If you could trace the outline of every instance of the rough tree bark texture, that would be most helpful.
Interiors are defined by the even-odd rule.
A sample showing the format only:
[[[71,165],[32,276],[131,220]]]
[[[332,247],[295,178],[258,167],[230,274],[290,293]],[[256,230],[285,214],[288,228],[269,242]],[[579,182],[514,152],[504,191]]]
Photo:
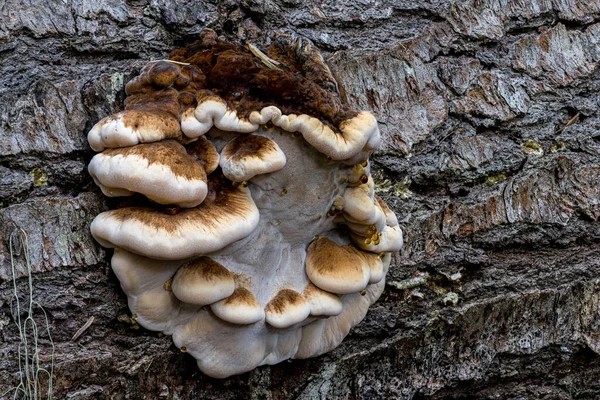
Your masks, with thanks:
[[[56,347],[55,399],[239,399],[385,398],[594,399],[600,398],[600,157],[600,2],[596,0],[399,0],[363,1],[235,0],[220,2],[171,0],[0,0],[0,390],[0,394],[16,383],[18,333],[11,316],[12,290],[8,238],[18,225],[29,233],[35,298],[48,311]],[[354,105],[374,112],[380,121],[384,142],[375,159],[378,192],[399,215],[406,239],[404,250],[394,260],[383,297],[336,351],[316,359],[285,363],[224,380],[209,379],[198,372],[193,359],[174,348],[170,339],[139,328],[129,318],[124,296],[108,264],[107,255],[88,234],[90,220],[107,205],[85,170],[92,153],[86,142],[86,133],[97,120],[122,108],[125,84],[148,60],[165,58],[170,49],[189,43],[207,25],[226,37],[264,44],[274,29],[289,29],[312,39],[323,51]],[[17,271],[19,292],[26,293],[25,269],[20,257]],[[96,321],[75,343],[69,339],[93,315]],[[47,337],[40,333],[42,361],[51,353]]]

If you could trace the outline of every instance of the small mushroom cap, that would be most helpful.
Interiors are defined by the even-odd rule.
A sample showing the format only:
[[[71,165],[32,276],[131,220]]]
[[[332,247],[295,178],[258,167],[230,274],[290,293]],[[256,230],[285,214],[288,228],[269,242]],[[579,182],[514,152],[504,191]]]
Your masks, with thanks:
[[[353,186],[368,183],[364,181],[370,176],[370,166],[368,163],[364,166],[360,164],[355,164],[351,166],[348,170],[348,181],[349,185]]]
[[[180,122],[181,130],[186,137],[191,138],[197,138],[203,136],[212,126],[212,121],[207,129],[207,123],[200,123],[197,119],[195,115],[195,107],[189,107],[183,111],[180,115]]]
[[[274,298],[270,300],[265,309],[265,317],[268,324],[276,328],[286,328],[296,324],[306,319],[310,314],[310,305],[299,292],[289,289],[281,289]]]
[[[88,167],[90,175],[107,196],[132,194],[134,192],[142,193],[150,199],[161,204],[176,204],[183,207],[195,207],[203,201],[207,194],[206,174],[203,168],[190,156],[186,152],[185,148],[173,140],[164,141],[123,148],[108,149],[93,158]]]
[[[383,211],[386,218],[386,225],[392,227],[394,227],[398,225],[398,220],[396,215],[395,214],[388,206],[379,196],[375,195],[375,199]]]
[[[351,245],[343,246],[338,246],[336,243],[325,237],[320,237],[311,243],[307,250],[306,265],[306,272],[311,282],[321,289],[330,292],[340,294],[345,294],[357,292],[365,288],[369,281],[369,276],[370,272],[365,253],[361,252]]]
[[[221,249],[226,246],[251,234],[258,225],[259,213],[251,197],[249,189],[240,185],[236,188],[222,177],[216,177],[209,182],[209,193],[205,201],[198,208],[184,209],[174,215],[167,215],[156,209],[143,207],[130,207],[103,212],[96,217],[91,225],[92,236],[102,245],[109,248],[117,247],[152,258],[167,260],[184,259],[210,253]]]
[[[339,345],[349,332],[351,328],[355,326],[363,319],[367,312],[369,307],[381,294],[384,288],[384,282],[383,280],[378,283],[370,285],[366,288],[364,295],[358,293],[354,293],[342,296],[343,306],[343,310],[339,315],[317,320],[307,325],[302,328],[302,338],[294,358],[301,359],[311,357],[315,357],[331,350]]]
[[[322,290],[310,283],[309,283],[305,289],[303,295],[310,305],[310,315],[315,316],[334,316],[338,315],[342,312],[343,304],[339,296]]]
[[[208,257],[201,257],[183,265],[177,272],[172,283],[172,291],[178,299],[186,303],[202,306],[214,303],[232,295],[235,289],[235,284],[233,276],[224,266]]]
[[[246,181],[259,174],[265,174],[277,171],[284,167],[286,163],[286,156],[276,143],[270,139],[263,136],[253,135],[246,135],[244,136],[239,136],[230,141],[223,149],[221,153],[220,164],[224,175],[229,179],[235,182],[239,182]]]
[[[219,154],[212,143],[202,135],[194,142],[186,146],[188,153],[199,163],[204,167],[207,175],[216,170],[219,165],[219,161],[220,157]]]
[[[366,251],[375,253],[390,252],[395,252],[401,250],[403,243],[403,238],[402,231],[398,225],[394,227],[386,226],[378,239],[379,240],[372,240],[350,233],[352,240],[358,248]]]
[[[353,159],[353,157],[360,153],[372,136],[377,136],[379,131],[376,119],[370,112],[362,111],[352,118],[342,122],[339,127],[339,133],[334,132],[330,127],[324,124],[318,119],[305,114],[299,115],[292,114],[288,115],[282,115],[272,121],[274,125],[278,126],[287,131],[292,132],[299,132],[303,135],[304,139],[319,151],[334,160],[342,160]]]
[[[364,224],[375,224],[379,221],[384,221],[385,217],[381,209],[374,201],[374,183],[372,177],[368,177],[367,183],[359,185],[355,187],[347,187],[343,194],[344,202],[344,207],[343,211],[346,219],[352,222],[356,222]]]
[[[231,296],[218,302],[211,304],[211,308],[215,315],[225,321],[235,324],[245,325],[259,322],[265,318],[265,312],[260,304],[249,290],[243,287],[238,287]]]
[[[105,118],[95,124],[88,134],[88,141],[92,149],[99,152],[107,148],[114,148],[132,146],[141,143],[148,143],[170,138],[179,138],[181,135],[180,127],[177,119],[169,113],[156,110],[137,110],[133,109],[124,111]]]
[[[186,136],[193,138],[203,135],[211,129],[213,125],[223,131],[231,131],[245,133],[249,133],[258,129],[258,125],[246,120],[238,118],[237,114],[234,110],[229,110],[226,101],[217,96],[204,96],[199,102],[194,112],[195,121],[191,119],[191,114],[187,110],[182,117],[182,124],[185,123],[185,127],[183,131]]]

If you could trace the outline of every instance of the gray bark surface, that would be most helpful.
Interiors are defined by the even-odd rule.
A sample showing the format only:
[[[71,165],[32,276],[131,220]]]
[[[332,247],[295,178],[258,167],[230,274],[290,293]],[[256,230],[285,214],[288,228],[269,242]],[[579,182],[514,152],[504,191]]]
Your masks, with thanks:
[[[17,383],[19,334],[15,324],[8,237],[19,226],[28,233],[35,298],[47,311],[55,346],[54,391],[56,399],[384,399],[600,399],[600,44],[600,0],[335,1],[263,0],[224,1],[142,0],[8,0],[0,2],[0,396]],[[194,41],[203,27],[211,27],[224,36],[264,45],[275,29],[289,29],[314,40],[345,87],[349,102],[378,116],[384,142],[374,157],[378,193],[397,212],[405,235],[405,247],[393,261],[385,293],[337,350],[316,359],[284,363],[220,381],[202,375],[189,355],[179,353],[169,338],[140,328],[131,320],[124,296],[108,263],[108,254],[89,236],[89,222],[109,205],[86,172],[92,153],[85,136],[96,120],[122,109],[125,83],[149,60],[164,59],[170,50]],[[16,269],[21,300],[27,292],[27,271],[21,256]],[[40,357],[47,366],[51,347],[46,334],[40,331]],[[70,339],[93,315],[95,321],[75,342]]]

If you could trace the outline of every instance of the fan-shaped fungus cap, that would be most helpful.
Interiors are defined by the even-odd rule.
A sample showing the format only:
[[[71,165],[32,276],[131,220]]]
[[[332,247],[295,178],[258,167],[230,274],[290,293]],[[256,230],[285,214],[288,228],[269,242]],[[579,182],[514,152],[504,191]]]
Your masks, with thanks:
[[[90,174],[105,194],[109,196],[125,194],[124,190],[130,193],[135,192],[142,193],[150,199],[161,204],[176,204],[183,207],[195,207],[203,201],[207,193],[206,174],[203,168],[190,156],[186,152],[185,148],[175,141],[163,141],[159,142],[123,148],[109,149],[93,157],[88,167]]]
[[[250,291],[243,287],[238,287],[231,296],[218,302],[211,304],[211,308],[215,315],[223,320],[231,323],[244,325],[256,323],[264,319],[265,315],[263,308]]]
[[[340,314],[343,308],[343,304],[339,296],[322,290],[310,283],[309,282],[303,293],[304,298],[307,300],[310,306],[310,315],[315,316],[335,316]]]
[[[319,237],[308,247],[306,261],[306,272],[311,282],[316,286],[326,291],[339,294],[345,294],[357,292],[365,288],[369,281],[369,275],[370,273],[366,255],[355,248],[351,245],[345,246],[339,246],[331,240],[325,237]]]
[[[326,319],[320,319],[302,328],[302,337],[296,353],[295,357],[300,359],[317,356],[337,347],[353,326],[354,326],[363,318],[369,307],[383,292],[385,282],[382,279],[379,283],[368,285],[364,292],[348,294],[341,297],[343,304],[343,310],[339,315],[330,317]],[[386,273],[389,265],[389,258],[386,258],[384,266],[384,274]]]
[[[286,328],[296,324],[306,319],[310,313],[310,306],[309,304],[300,293],[290,289],[281,289],[274,298],[270,300],[265,309],[266,322],[270,325],[276,328]]]
[[[202,306],[214,303],[232,295],[235,289],[235,284],[233,276],[225,267],[208,257],[204,256],[184,264],[177,272],[172,281],[172,291],[178,299],[186,303]]]
[[[109,148],[132,146],[141,143],[146,143],[171,138],[177,138],[181,136],[181,132],[177,119],[168,113],[159,111],[129,110],[105,118],[98,122],[90,131],[88,135],[88,141],[92,149],[96,151],[101,151],[108,147]]]
[[[382,210],[374,203],[374,184],[373,180],[370,176],[366,184],[361,184],[355,187],[347,187],[344,193],[344,214],[349,221],[365,224],[374,224],[380,221],[384,221],[385,217]]]
[[[209,253],[221,249],[229,244],[246,237],[256,229],[259,219],[259,213],[247,188],[241,186],[235,187],[220,178],[214,178],[209,183],[209,193],[205,201],[197,208],[185,209],[174,215],[165,214],[155,208],[131,207],[103,212],[95,218],[91,225],[92,236],[105,247],[116,247],[157,259],[183,259]]]
[[[220,165],[225,176],[229,179],[235,182],[240,182],[249,180],[256,175],[269,173],[277,171],[284,167],[286,162],[285,155],[274,141],[263,136],[253,135],[246,135],[236,137],[228,143],[221,152]]]
[[[318,150],[329,157],[334,160],[344,160],[351,159],[361,151],[371,137],[379,135],[379,129],[375,117],[369,112],[364,111],[359,113],[354,117],[342,122],[339,127],[339,134],[335,132],[328,126],[324,124],[318,119],[305,115],[283,115],[278,119],[273,121],[274,125],[278,126],[287,131],[294,132],[299,132],[303,135],[304,139]]]

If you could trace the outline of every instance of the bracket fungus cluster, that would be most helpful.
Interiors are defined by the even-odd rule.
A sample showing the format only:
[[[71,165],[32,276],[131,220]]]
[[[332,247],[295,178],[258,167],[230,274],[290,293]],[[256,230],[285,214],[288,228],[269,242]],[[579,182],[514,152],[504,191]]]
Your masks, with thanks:
[[[402,247],[402,234],[394,213],[374,193],[368,158],[380,141],[377,120],[368,112],[354,112],[343,102],[343,95],[320,54],[308,41],[284,33],[276,36],[264,54],[253,45],[244,46],[219,40],[213,31],[204,30],[200,41],[170,54],[170,60],[149,63],[126,87],[126,110],[100,120],[89,132],[88,141],[97,153],[89,164],[90,175],[108,197],[130,196],[118,208],[99,214],[91,225],[92,234],[103,247],[114,248],[111,265],[128,297],[129,307],[142,327],[172,335],[175,345],[195,357],[202,372],[221,378],[287,359],[313,357],[334,349],[365,315],[369,306],[380,296],[392,254]]]

